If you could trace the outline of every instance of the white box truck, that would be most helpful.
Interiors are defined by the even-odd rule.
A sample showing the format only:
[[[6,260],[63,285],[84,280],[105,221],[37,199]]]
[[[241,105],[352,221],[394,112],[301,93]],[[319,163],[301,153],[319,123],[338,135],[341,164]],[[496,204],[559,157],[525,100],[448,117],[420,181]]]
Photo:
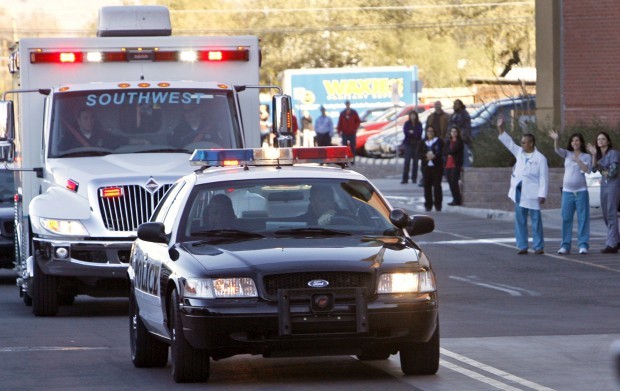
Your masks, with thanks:
[[[259,147],[259,90],[255,88],[259,82],[260,55],[257,36],[172,36],[168,8],[155,6],[102,7],[97,38],[41,38],[21,39],[11,50],[9,67],[14,79],[14,90],[6,92],[0,105],[0,158],[15,174],[15,220],[17,284],[24,301],[38,317],[56,314],[60,305],[71,304],[77,295],[84,294],[97,297],[127,296],[128,290],[127,269],[130,251],[138,225],[146,221],[166,191],[176,179],[192,170],[188,160],[195,148]]]

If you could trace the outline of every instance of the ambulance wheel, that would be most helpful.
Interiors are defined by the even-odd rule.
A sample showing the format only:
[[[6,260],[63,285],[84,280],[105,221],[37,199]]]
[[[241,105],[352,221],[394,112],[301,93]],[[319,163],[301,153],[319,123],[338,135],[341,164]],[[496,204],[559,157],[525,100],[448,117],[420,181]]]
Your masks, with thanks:
[[[172,338],[171,351],[172,375],[175,382],[180,383],[187,383],[204,382],[208,380],[210,367],[210,357],[206,351],[193,348],[186,339],[184,335],[179,306],[179,300],[177,292],[173,291],[171,301],[171,323]]]
[[[36,260],[35,260],[34,265],[33,288],[32,302],[33,312],[35,316],[53,316],[57,314],[59,305],[57,292],[58,284],[57,277],[45,274],[41,269]]]
[[[27,306],[32,306],[32,298],[27,292],[23,292],[23,296],[22,296],[24,304]]]
[[[168,345],[152,336],[148,331],[139,315],[139,309],[133,291],[130,293],[129,308],[130,344],[132,361],[135,367],[141,368],[148,367],[162,367],[166,366],[168,359]]]

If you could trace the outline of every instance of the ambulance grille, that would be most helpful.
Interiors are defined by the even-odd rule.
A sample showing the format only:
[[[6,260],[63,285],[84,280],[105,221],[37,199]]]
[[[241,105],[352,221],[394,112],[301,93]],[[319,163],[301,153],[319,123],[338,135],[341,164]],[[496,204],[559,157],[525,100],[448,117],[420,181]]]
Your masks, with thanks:
[[[137,185],[116,186],[122,188],[122,195],[119,197],[105,198],[101,197],[101,190],[106,188],[101,188],[97,190],[99,206],[105,227],[110,231],[129,232],[136,231],[138,226],[143,223],[148,221],[156,207],[166,192],[173,185],[169,184],[165,184],[152,193],[148,192],[144,187]]]

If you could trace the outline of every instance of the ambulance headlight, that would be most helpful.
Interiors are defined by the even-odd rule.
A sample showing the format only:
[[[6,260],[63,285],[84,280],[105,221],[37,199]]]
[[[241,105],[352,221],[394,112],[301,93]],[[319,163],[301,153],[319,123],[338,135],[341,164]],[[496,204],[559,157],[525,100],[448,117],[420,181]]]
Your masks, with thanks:
[[[186,280],[184,290],[184,296],[194,298],[244,298],[257,297],[258,295],[255,283],[251,278],[243,277],[245,278],[226,278],[208,279],[190,278]]]
[[[40,218],[40,222],[42,227],[51,233],[59,235],[76,236],[87,236],[88,234],[87,230],[79,220],[64,220],[54,219]]]

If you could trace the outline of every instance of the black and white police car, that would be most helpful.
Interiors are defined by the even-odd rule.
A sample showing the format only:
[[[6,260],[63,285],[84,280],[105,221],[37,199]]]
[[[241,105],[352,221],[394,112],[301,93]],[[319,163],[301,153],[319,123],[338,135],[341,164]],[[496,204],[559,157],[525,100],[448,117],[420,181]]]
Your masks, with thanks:
[[[317,148],[244,149],[234,150],[196,150],[191,159],[192,164],[202,166],[195,173],[179,179],[168,192],[149,222],[140,225],[130,260],[130,343],[133,364],[137,367],[162,367],[167,365],[170,346],[172,373],[175,382],[198,382],[208,380],[211,361],[241,354],[259,354],[265,357],[292,357],[324,355],[355,355],[361,360],[387,359],[390,355],[399,353],[402,371],[409,375],[425,375],[437,373],[439,362],[438,299],[434,274],[429,259],[411,237],[433,231],[435,222],[428,216],[409,216],[402,210],[392,208],[376,188],[362,175],[346,168],[351,155],[347,147]]]

